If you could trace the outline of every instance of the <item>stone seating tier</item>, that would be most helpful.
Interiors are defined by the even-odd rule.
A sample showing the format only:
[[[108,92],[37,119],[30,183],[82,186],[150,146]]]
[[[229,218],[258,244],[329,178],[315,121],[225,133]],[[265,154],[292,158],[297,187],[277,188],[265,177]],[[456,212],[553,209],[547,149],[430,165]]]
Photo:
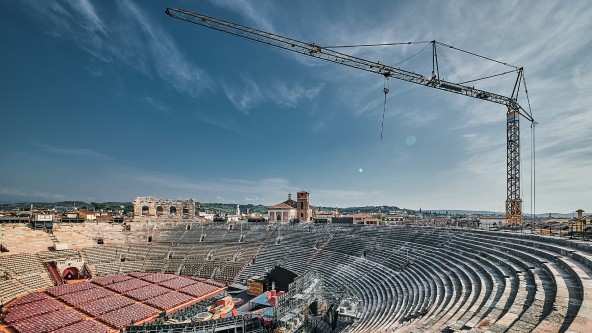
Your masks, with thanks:
[[[202,230],[196,227],[187,230],[184,223],[160,228],[150,244],[129,242],[70,250],[68,256],[80,255],[96,278],[94,283],[141,301],[158,300],[146,305],[155,311],[172,307],[194,294],[211,290],[217,283],[203,279],[212,279],[229,283],[245,280],[252,275],[261,275],[278,264],[298,274],[314,269],[320,273],[328,291],[346,287],[348,293],[361,299],[360,319],[345,329],[346,332],[429,331],[521,331],[586,332],[592,323],[592,247],[584,243],[546,236],[513,234],[469,229],[409,226],[376,227],[372,226],[276,226],[247,226],[241,235],[250,241],[238,243],[241,233],[217,224],[204,227],[205,240],[200,241]],[[45,279],[32,279],[32,272],[44,273],[48,280],[47,270],[42,263],[53,258],[50,251],[37,254],[0,257],[0,268],[5,268],[8,278],[0,281],[0,298],[7,301],[44,286]],[[72,304],[82,303],[75,293],[87,293],[90,299],[95,293],[91,290],[74,290],[59,296]],[[100,320],[103,314],[91,309],[92,304],[110,298],[97,296],[94,301],[80,304]],[[130,319],[121,311],[121,320],[107,316],[101,320],[115,327]],[[144,283],[158,283],[163,292],[148,292]],[[191,275],[194,279],[171,277],[167,273]],[[31,296],[31,302],[21,298],[22,305],[40,301]],[[117,310],[132,305],[121,303]],[[103,279],[99,276],[114,275]]]

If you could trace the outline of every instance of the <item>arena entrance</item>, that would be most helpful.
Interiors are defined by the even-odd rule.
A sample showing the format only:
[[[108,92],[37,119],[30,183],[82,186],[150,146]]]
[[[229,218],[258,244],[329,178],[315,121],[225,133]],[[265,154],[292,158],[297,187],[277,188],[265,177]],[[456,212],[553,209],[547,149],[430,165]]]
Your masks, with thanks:
[[[79,277],[79,269],[75,267],[69,267],[62,272],[62,275],[63,279],[67,280],[71,280],[78,279]]]

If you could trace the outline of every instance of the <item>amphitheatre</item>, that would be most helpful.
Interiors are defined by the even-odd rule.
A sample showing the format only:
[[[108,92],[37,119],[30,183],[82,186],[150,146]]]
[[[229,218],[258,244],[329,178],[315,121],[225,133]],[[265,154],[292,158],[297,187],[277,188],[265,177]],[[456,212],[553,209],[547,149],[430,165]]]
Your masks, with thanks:
[[[275,327],[255,316],[240,320],[235,316],[200,323],[168,324],[153,321],[177,308],[196,306],[216,295],[225,295],[229,288],[237,283],[245,285],[250,277],[264,274],[278,265],[300,276],[312,271],[322,278],[322,295],[316,296],[357,302],[347,323],[332,327],[321,319],[313,326],[300,326],[299,332],[590,332],[592,321],[592,245],[587,242],[534,234],[416,225],[384,226],[369,225],[242,223],[241,227],[220,223],[202,224],[191,219],[171,219],[143,217],[126,224],[94,222],[54,224],[51,237],[44,231],[34,230],[22,224],[1,223],[2,241],[9,251],[0,255],[0,299],[3,305],[1,330],[5,332],[138,332],[291,332],[290,327]],[[65,275],[86,273],[86,280],[63,284]],[[53,250],[55,243],[67,244],[67,249]]]

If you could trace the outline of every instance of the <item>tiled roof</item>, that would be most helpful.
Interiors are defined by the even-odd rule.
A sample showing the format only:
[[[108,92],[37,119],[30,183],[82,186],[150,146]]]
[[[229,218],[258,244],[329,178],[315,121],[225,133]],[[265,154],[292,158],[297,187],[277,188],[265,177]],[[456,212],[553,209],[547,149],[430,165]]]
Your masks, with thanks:
[[[268,207],[268,210],[274,210],[291,209],[295,209],[295,208],[285,203],[281,203],[276,205]]]
[[[294,208],[297,208],[297,201],[290,199],[287,200],[283,202],[283,203],[288,205]]]

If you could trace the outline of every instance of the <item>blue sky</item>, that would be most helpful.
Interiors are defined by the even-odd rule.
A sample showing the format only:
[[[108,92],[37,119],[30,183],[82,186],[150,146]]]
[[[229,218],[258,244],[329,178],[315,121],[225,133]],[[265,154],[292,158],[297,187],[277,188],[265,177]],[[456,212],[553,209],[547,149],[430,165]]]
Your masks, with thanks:
[[[301,189],[309,190],[313,204],[327,206],[396,205],[407,208],[501,210],[505,199],[505,107],[391,79],[382,141],[380,131],[383,108],[382,76],[291,54],[176,20],[164,14],[166,6],[186,9],[321,45],[336,45],[435,40],[525,68],[533,115],[540,124],[536,129],[536,212],[570,212],[580,208],[591,211],[592,111],[592,33],[592,7],[588,1],[419,1],[158,1],[2,1],[0,15],[1,64],[0,201],[46,200],[130,201],[137,196],[195,199],[202,202],[274,204]],[[441,75],[450,81],[457,81],[451,66],[462,81],[504,71],[508,68],[443,48],[450,67],[440,61]],[[388,64],[397,64],[423,49],[424,44],[342,50],[347,53]],[[522,121],[522,167],[524,212],[531,210],[531,134],[528,121]],[[432,56],[428,48],[399,66],[429,76]],[[504,76],[475,86],[507,95],[511,92],[513,77]],[[519,103],[527,106],[523,94]]]

